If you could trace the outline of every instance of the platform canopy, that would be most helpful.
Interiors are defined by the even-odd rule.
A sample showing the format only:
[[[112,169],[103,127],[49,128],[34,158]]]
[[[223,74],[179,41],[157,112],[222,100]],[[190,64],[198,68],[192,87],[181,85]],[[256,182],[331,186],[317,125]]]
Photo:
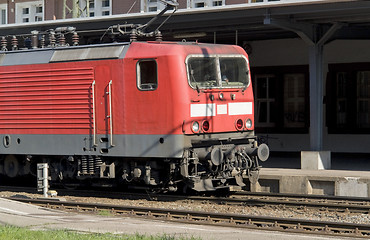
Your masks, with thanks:
[[[295,26],[310,24],[319,26],[324,31],[329,28],[335,23],[341,23],[342,27],[333,34],[328,40],[335,39],[370,39],[370,1],[348,0],[325,0],[293,1],[277,1],[258,3],[252,3],[228,5],[220,7],[211,7],[195,9],[179,9],[161,29],[165,40],[197,39],[204,42],[222,42],[234,43],[239,40],[248,41],[270,39],[279,39],[297,37],[297,32],[264,23],[265,18],[287,22]],[[11,24],[0,26],[0,36],[16,35],[29,33],[33,30],[43,31],[61,26],[74,26],[80,32],[80,36],[101,36],[109,26],[123,23],[143,24],[149,21],[157,13],[134,13],[90,18],[68,19],[37,22],[33,23]]]

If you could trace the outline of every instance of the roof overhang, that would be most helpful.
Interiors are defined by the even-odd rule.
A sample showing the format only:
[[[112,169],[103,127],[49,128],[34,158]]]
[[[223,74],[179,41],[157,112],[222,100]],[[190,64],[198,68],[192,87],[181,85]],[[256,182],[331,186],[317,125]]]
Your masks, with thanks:
[[[198,39],[199,41],[210,42],[217,40],[217,42],[234,42],[238,39],[245,41],[288,38],[297,37],[297,33],[288,28],[282,27],[277,24],[266,24],[266,19],[272,19],[277,22],[283,22],[287,24],[305,26],[319,26],[324,29],[328,29],[334,24],[341,23],[341,28],[334,32],[329,40],[338,39],[370,39],[370,1],[348,0],[324,0],[296,1],[292,0],[288,2],[249,3],[197,9],[180,9],[160,28],[165,40],[180,40],[186,38],[191,40]],[[155,13],[134,13],[103,17],[72,19],[39,22],[26,24],[11,24],[0,26],[0,31],[2,36],[26,34],[33,30],[44,31],[64,26],[74,26],[82,36],[101,36],[109,26],[126,23],[139,24],[144,24],[156,15]]]

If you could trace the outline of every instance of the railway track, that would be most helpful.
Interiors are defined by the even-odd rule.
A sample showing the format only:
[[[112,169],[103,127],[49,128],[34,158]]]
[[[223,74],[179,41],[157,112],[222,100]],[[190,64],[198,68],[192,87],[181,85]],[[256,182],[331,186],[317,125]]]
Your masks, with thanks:
[[[278,205],[283,205],[288,207],[311,208],[318,209],[326,211],[330,211],[352,213],[357,213],[370,214],[370,198],[356,198],[352,197],[332,196],[306,195],[284,194],[255,193],[254,193],[236,193],[230,197],[239,201],[247,201],[251,202],[255,204]]]
[[[149,200],[168,201],[168,200],[179,201],[183,200],[200,201],[205,201],[222,204],[250,206],[275,206],[289,208],[287,207],[317,209],[321,211],[343,212],[348,213],[355,213],[370,214],[370,199],[362,198],[339,197],[321,196],[315,196],[305,195],[305,196],[281,194],[268,194],[262,193],[258,194],[250,193],[238,193],[225,197],[214,197],[192,196],[163,195],[157,194],[139,194],[131,195],[131,198],[145,198]]]
[[[140,217],[170,221],[188,223],[213,225],[233,227],[257,229],[303,233],[331,235],[343,237],[361,237],[366,238],[370,237],[370,225],[355,224],[349,223],[342,223],[323,221],[318,221],[299,219],[267,217],[261,216],[253,216],[237,214],[214,213],[206,212],[182,210],[166,209],[162,208],[140,207],[117,205],[84,203],[80,202],[56,201],[52,199],[31,199],[15,197],[10,197],[9,199],[37,205],[54,209],[92,213],[96,213],[100,211],[108,211],[112,214],[119,216],[136,217]]]
[[[341,212],[348,213],[353,213],[370,214],[370,198],[364,198],[344,197],[332,196],[306,195],[282,194],[256,193],[244,192],[236,192],[226,197],[206,196],[196,196],[164,194],[133,192],[113,192],[90,190],[73,190],[59,189],[58,192],[63,196],[75,196],[109,198],[134,200],[143,199],[150,201],[196,201],[214,203],[226,205],[256,206],[259,207],[272,206],[284,208],[315,209],[319,211]],[[9,190],[21,192],[37,193],[34,188],[16,187],[0,187],[0,191]]]

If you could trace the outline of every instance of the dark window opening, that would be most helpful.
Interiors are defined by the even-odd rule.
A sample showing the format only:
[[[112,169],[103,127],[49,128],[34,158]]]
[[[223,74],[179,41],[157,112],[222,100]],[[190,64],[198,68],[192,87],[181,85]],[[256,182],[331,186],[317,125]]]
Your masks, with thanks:
[[[213,1],[213,6],[222,6],[222,1]]]
[[[281,67],[260,67],[252,69],[255,107],[255,125],[256,133],[308,133],[309,123],[309,112],[308,75],[308,66],[283,66]]]
[[[43,7],[42,6],[38,6],[37,8],[36,6],[36,13],[43,13]]]
[[[340,134],[346,133],[353,134],[370,134],[370,68],[368,63],[354,63],[352,64],[335,64],[329,65],[329,72],[327,82],[327,124],[329,133]]]
[[[248,86],[250,82],[250,79],[248,67],[246,59],[240,55],[241,56],[211,56],[204,57],[206,56],[190,56],[187,61],[188,72],[189,82],[191,87],[195,89],[196,88],[243,88]]]
[[[205,3],[203,2],[199,2],[201,3],[196,3],[195,6],[197,8],[205,7]]]
[[[138,88],[141,90],[154,90],[156,89],[158,84],[157,73],[157,64],[155,60],[142,60],[138,62],[137,67],[137,74]]]
[[[153,12],[157,11],[157,7],[156,6],[154,7],[149,7],[149,12]]]
[[[23,8],[22,11],[23,16],[24,15],[28,15],[30,12],[29,8]]]
[[[108,0],[103,0],[102,3],[102,7],[109,7],[110,5],[110,1]]]

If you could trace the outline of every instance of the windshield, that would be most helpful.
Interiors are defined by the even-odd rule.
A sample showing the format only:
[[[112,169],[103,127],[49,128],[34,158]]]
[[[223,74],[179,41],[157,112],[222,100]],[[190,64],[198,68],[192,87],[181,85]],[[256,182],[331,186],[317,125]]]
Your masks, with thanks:
[[[187,59],[187,67],[190,86],[194,88],[233,88],[238,87],[243,88],[249,85],[250,79],[247,62],[244,56],[189,56]]]

